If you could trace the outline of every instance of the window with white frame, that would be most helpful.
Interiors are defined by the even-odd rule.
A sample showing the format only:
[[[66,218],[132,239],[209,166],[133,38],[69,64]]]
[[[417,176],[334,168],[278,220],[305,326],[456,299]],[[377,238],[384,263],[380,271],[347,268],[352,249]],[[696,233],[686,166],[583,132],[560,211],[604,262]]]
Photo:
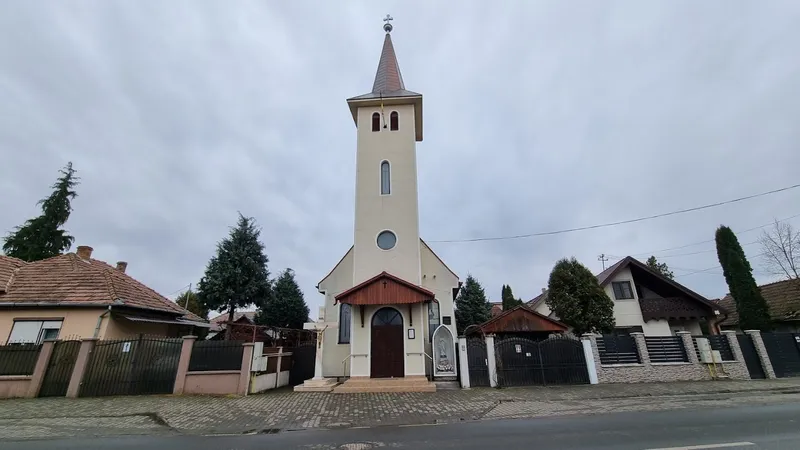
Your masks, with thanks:
[[[382,161],[380,169],[381,191],[381,195],[387,195],[391,193],[391,176],[390,163],[387,161]]]
[[[615,297],[617,300],[634,299],[633,293],[630,281],[622,281],[618,282],[612,282],[612,286]]]
[[[63,322],[62,320],[15,320],[8,340],[8,344],[23,343],[33,343],[38,344],[47,339],[57,339]]]

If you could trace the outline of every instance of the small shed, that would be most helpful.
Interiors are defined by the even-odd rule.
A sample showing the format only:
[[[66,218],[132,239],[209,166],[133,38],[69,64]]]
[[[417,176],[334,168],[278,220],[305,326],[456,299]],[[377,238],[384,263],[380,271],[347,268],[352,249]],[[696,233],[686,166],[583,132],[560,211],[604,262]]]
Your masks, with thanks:
[[[494,334],[501,338],[516,336],[536,340],[544,339],[553,334],[562,334],[568,331],[568,326],[535,311],[525,305],[521,305],[505,311],[485,322],[467,330],[468,335],[480,332],[484,334]]]

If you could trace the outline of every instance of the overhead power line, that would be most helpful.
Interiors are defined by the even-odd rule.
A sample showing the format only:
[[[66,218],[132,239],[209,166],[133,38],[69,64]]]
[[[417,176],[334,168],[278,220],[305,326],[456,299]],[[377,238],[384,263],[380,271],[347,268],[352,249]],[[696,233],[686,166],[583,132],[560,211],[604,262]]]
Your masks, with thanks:
[[[445,240],[433,240],[428,242],[439,243],[457,243],[487,241],[507,240],[527,238],[562,234],[567,233],[608,227],[638,222],[702,210],[765,196],[798,188],[800,184],[793,185],[769,191],[724,201],[683,209],[642,217],[620,221],[573,228],[508,236],[502,236]]]

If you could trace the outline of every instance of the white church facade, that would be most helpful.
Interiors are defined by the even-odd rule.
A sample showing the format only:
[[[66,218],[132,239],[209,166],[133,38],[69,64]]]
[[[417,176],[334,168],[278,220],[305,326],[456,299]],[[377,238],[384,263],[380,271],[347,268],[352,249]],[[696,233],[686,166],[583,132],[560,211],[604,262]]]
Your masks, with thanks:
[[[457,372],[455,356],[456,334],[454,300],[460,286],[459,279],[419,236],[419,220],[416,145],[423,137],[422,94],[406,90],[399,68],[391,37],[392,26],[387,20],[383,47],[372,91],[347,100],[357,130],[354,244],[316,287],[324,296],[324,316],[319,319],[326,323],[318,360],[324,379],[349,379],[336,390],[378,379],[390,379],[393,383],[414,380],[421,386],[434,387],[427,380],[455,379]],[[364,391],[362,386],[352,391]]]

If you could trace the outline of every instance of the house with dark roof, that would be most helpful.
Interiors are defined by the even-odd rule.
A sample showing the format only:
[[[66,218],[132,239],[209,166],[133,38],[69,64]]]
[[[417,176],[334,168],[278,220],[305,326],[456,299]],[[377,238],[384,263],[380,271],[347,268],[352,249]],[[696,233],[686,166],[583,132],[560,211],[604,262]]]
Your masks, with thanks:
[[[714,302],[651,269],[645,264],[629,256],[614,264],[596,276],[600,285],[614,303],[614,315],[618,333],[642,332],[646,335],[661,336],[672,335],[679,331],[688,331],[696,335],[707,333],[719,333],[718,323],[725,318],[726,309]],[[543,289],[542,293],[527,303],[535,311],[552,318],[557,318],[546,304],[547,291]]]
[[[118,339],[142,334],[175,337],[191,334],[197,329],[210,327],[207,322],[126,274],[127,262],[118,262],[115,267],[92,257],[92,247],[79,246],[76,253],[69,253],[30,263],[6,256],[0,256],[0,343],[37,343],[43,340],[69,337],[82,338]]]
[[[785,332],[800,332],[800,279],[780,281],[759,286],[760,291],[766,302],[776,331]],[[739,317],[734,298],[729,294],[718,301],[719,305],[727,311],[727,316],[720,324],[722,329],[733,330],[739,330]]]

